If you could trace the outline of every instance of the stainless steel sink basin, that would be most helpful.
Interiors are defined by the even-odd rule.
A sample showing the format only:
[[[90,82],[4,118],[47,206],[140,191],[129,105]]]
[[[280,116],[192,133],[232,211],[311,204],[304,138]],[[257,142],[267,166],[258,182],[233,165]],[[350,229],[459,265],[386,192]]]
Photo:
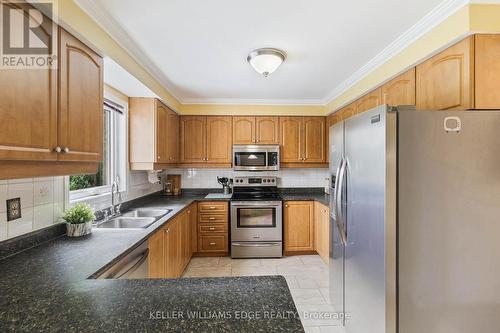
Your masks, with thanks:
[[[101,228],[122,229],[144,229],[148,227],[158,220],[158,218],[152,217],[118,217],[110,220],[97,225],[96,228]]]
[[[150,217],[159,218],[165,215],[166,215],[172,211],[171,209],[136,209],[129,212],[122,214],[122,217]]]

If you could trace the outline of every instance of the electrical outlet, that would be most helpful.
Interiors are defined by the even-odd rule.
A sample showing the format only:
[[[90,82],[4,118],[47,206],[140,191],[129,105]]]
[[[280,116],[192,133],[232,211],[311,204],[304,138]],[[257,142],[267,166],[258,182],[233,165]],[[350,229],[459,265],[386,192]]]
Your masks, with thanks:
[[[21,202],[20,198],[13,198],[15,199],[10,199],[6,201],[7,205],[7,221],[9,221],[21,218]]]

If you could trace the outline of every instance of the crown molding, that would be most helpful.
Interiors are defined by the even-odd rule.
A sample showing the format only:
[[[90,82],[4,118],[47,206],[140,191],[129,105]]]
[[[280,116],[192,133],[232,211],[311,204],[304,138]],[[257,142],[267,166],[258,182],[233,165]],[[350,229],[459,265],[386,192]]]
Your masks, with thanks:
[[[188,105],[216,104],[219,105],[257,105],[280,106],[290,105],[295,106],[324,106],[323,99],[249,99],[227,98],[183,98],[182,103]]]
[[[169,93],[182,104],[182,100],[172,83],[168,79],[149,57],[148,58],[147,54],[125,31],[107,11],[95,0],[74,0],[77,5],[88,15],[103,29],[139,64],[155,79],[168,90]]]
[[[471,2],[470,0],[445,0],[431,11],[385,48],[378,54],[348,78],[332,90],[330,94],[323,100],[324,105],[328,104],[340,96],[396,55],[405,49],[428,32],[437,26],[461,8]],[[484,1],[482,0],[472,0],[473,1]],[[498,1],[496,0],[488,0],[491,1]]]

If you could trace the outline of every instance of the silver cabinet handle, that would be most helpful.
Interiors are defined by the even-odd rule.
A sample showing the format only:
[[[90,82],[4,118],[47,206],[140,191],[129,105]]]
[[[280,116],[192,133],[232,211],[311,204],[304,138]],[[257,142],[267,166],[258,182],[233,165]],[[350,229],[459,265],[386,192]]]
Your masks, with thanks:
[[[288,208],[288,204],[285,204],[285,207]]]
[[[210,242],[209,244],[210,246],[214,246],[217,244],[214,242]]]
[[[216,229],[213,227],[209,227],[209,231],[210,230],[212,231]]]
[[[59,147],[54,148],[54,151],[57,153],[61,153],[62,151],[61,147],[57,146]]]
[[[209,220],[215,220],[215,217],[209,217]]]
[[[64,153],[69,153],[70,151],[71,150],[67,147],[66,147],[63,149]]]
[[[211,209],[215,209],[217,207],[213,206],[208,207]]]
[[[169,227],[168,229],[165,230],[166,233],[169,233],[170,231]]]

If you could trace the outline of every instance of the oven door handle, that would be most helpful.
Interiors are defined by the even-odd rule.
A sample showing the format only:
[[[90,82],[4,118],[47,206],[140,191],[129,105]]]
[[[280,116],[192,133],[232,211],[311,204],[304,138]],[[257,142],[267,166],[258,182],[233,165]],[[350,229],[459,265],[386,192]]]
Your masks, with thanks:
[[[233,242],[230,244],[234,246],[245,247],[268,247],[281,245],[281,243],[277,242],[269,242],[251,243],[243,243]]]
[[[253,208],[257,207],[261,208],[274,207],[281,207],[282,205],[282,203],[274,203],[272,204],[264,202],[256,202],[254,203],[231,203],[231,206],[234,207],[246,207]]]

